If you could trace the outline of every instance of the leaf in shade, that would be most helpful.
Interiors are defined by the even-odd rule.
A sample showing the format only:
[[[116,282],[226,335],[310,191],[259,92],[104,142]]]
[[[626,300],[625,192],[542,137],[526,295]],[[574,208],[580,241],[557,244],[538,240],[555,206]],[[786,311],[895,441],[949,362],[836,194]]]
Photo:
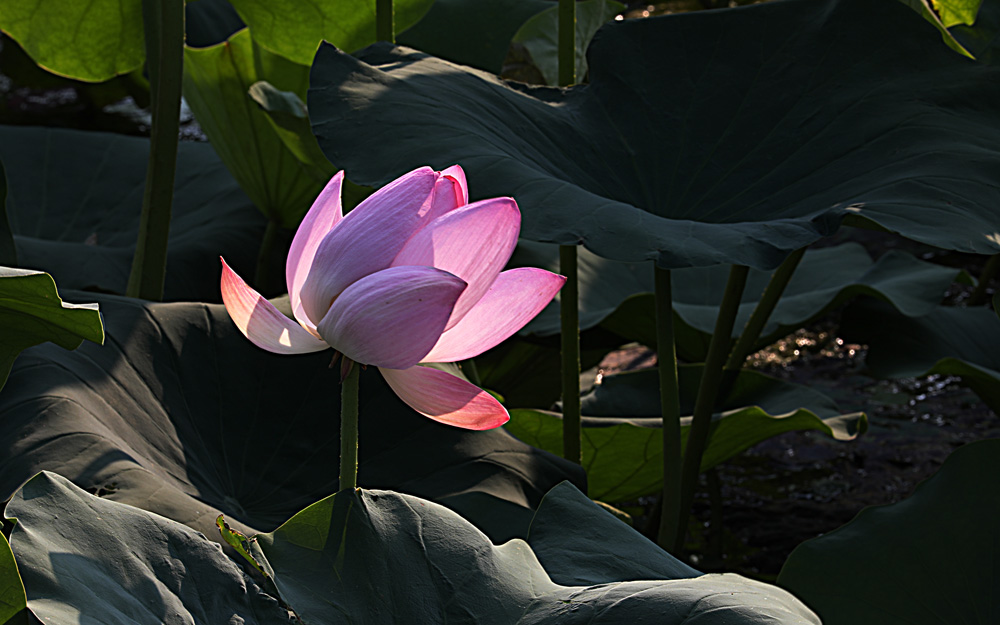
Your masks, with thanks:
[[[376,0],[318,0],[306,3],[295,0],[230,0],[240,17],[252,31],[255,41],[272,51],[294,62],[309,66],[320,42],[326,41],[345,51],[354,51],[376,41],[375,18]],[[434,0],[394,0],[393,7],[395,29],[401,31],[418,21],[432,4]]]
[[[0,396],[0,499],[5,498],[34,473],[48,469],[66,476],[82,487],[107,490],[109,498],[164,515],[222,541],[214,522],[221,513],[232,528],[248,535],[273,528],[310,503],[336,491],[339,459],[339,372],[329,368],[332,351],[293,357],[270,354],[254,346],[237,330],[222,306],[186,303],[154,304],[96,294],[106,321],[106,346],[92,350],[87,344],[73,353],[41,346],[26,350],[14,365],[8,386]],[[372,368],[361,375],[359,483],[373,487],[388,487],[434,499],[481,491],[530,510],[550,487],[565,479],[586,482],[580,467],[524,444],[502,430],[472,432],[441,425],[411,411]]]
[[[75,349],[86,339],[101,345],[104,340],[104,330],[97,304],[72,304],[63,302],[60,298],[55,283],[50,275],[37,271],[17,269],[0,266],[0,333],[0,390],[4,387],[10,370],[19,353],[29,347],[50,341],[69,351]]]
[[[602,384],[582,398],[583,428],[583,466],[588,472],[588,496],[610,502],[629,500],[659,492],[662,481],[662,437],[657,370],[647,370],[604,376]],[[777,380],[753,371],[742,371],[738,377],[732,393],[714,419],[709,441],[702,460],[702,472],[721,463],[762,441],[791,430],[817,430],[837,440],[852,440],[867,429],[867,419],[863,413],[841,414],[832,400],[811,388]],[[504,427],[520,439],[536,447],[552,451],[562,449],[562,418],[558,413],[536,410],[511,410],[511,419]],[[700,380],[701,366],[685,365],[679,371],[681,414],[690,414]],[[682,445],[689,431],[690,416],[682,419]]]
[[[872,295],[888,301],[907,316],[920,316],[934,310],[959,271],[920,260],[904,252],[892,250],[873,262],[863,247],[853,242],[838,246],[807,251],[765,327],[757,345],[767,345],[860,295]],[[581,289],[581,330],[599,325],[626,339],[650,346],[656,345],[652,267],[647,264],[616,263],[581,249],[578,260]],[[729,273],[726,266],[673,270],[672,288],[678,355],[689,361],[703,361]],[[751,270],[734,326],[734,337],[740,334],[770,279],[770,271]],[[521,242],[514,256],[514,263],[551,269],[558,267],[557,252],[552,245]],[[551,304],[522,331],[543,336],[558,334],[560,326],[558,307]]]
[[[5,535],[0,534],[0,623],[8,623],[11,618],[26,607],[26,599],[25,590],[12,551]]]
[[[130,623],[154,625],[189,623],[244,623],[248,625],[270,625],[293,622],[291,616],[239,569],[222,551],[220,547],[192,529],[149,512],[103,499],[82,491],[64,477],[44,471],[30,479],[14,496],[5,509],[5,517],[16,521],[10,541],[23,573],[29,610],[44,623]]]
[[[396,39],[400,44],[419,49],[446,60],[497,74],[501,73],[511,40],[519,29],[528,19],[553,5],[545,0],[436,0],[423,18],[411,27],[399,33]]]
[[[19,265],[52,273],[61,288],[123,293],[126,287],[139,225],[149,146],[148,139],[105,133],[26,127],[0,127],[0,157],[6,165],[9,183],[7,212],[17,249]],[[219,301],[218,258],[222,253],[237,270],[254,267],[264,221],[216,156],[210,144],[181,141],[179,148],[165,286],[165,299]]]
[[[649,621],[671,625],[699,621],[755,624],[820,623],[808,609],[788,593],[779,588],[733,575],[697,575],[696,571],[664,563],[672,557],[643,554],[637,563],[589,561],[578,574],[603,578],[603,583],[572,585],[560,580],[574,574],[564,569],[577,563],[578,553],[558,553],[562,547],[542,530],[537,541],[513,540],[497,547],[465,520],[440,505],[391,491],[343,491],[308,507],[272,533],[257,535],[251,547],[264,560],[282,597],[304,622],[321,625],[350,621],[360,625],[461,622],[502,625],[582,624],[599,625]],[[594,515],[605,515],[615,526],[599,520],[596,526],[609,531],[600,544],[607,553],[620,545],[627,554],[644,540],[598,507],[584,510],[576,492],[567,504],[578,508],[582,522],[561,528],[572,537],[594,537]],[[547,495],[542,509],[565,497],[562,485]],[[545,565],[533,553],[536,543],[548,551]],[[647,549],[659,550],[647,541]]]
[[[938,29],[945,44],[954,51],[971,58],[975,58],[948,29],[952,26],[959,24],[972,24],[975,18],[978,7],[982,0],[958,0],[953,2],[934,0],[899,0],[904,4],[909,7],[931,24]]]
[[[529,19],[518,31],[512,41],[524,45],[530,54],[533,62],[539,69],[548,85],[558,85],[558,20],[559,6],[553,6]],[[588,69],[585,53],[590,41],[601,26],[625,9],[625,5],[613,0],[586,0],[576,3],[575,62],[575,70],[576,82],[584,82]]]
[[[1000,494],[995,477],[1000,473],[1000,440],[984,440],[963,446],[952,453],[937,473],[917,487],[910,497],[893,505],[868,507],[847,525],[797,546],[779,573],[778,583],[803,599],[818,613],[825,625],[848,625],[875,620],[884,624],[991,623],[1000,611],[1000,598],[995,591],[998,552],[996,537],[1000,529]]]
[[[972,25],[956,25],[950,29],[950,33],[975,57],[978,62],[995,65],[1000,64],[1000,54],[998,54],[998,44],[1000,44],[1000,3],[991,0],[981,5],[975,21]]]
[[[591,84],[567,90],[518,86],[406,49],[377,43],[354,58],[323,45],[312,68],[309,106],[315,134],[328,157],[361,184],[383,184],[412,166],[462,164],[477,195],[514,195],[523,211],[522,237],[536,241],[584,245],[602,257],[622,261],[656,260],[664,269],[732,263],[772,269],[791,252],[833,232],[845,218],[870,223],[938,247],[994,254],[1000,247],[994,212],[1000,197],[1000,126],[1000,69],[972,63],[938,44],[930,27],[900,3],[859,0],[795,0],[719,10],[609,23],[595,37],[588,52]],[[644,63],[623,63],[622,58],[643,58]]]
[[[854,303],[846,309],[842,317],[841,334],[846,341],[868,345],[865,362],[870,371],[878,377],[903,378],[935,374],[961,376],[964,384],[968,386],[995,411],[1000,413],[1000,328],[995,313],[986,308],[939,307],[929,314],[915,318],[904,316],[882,303],[867,300]]]
[[[295,228],[333,172],[333,168],[324,159],[325,169],[306,164],[291,151],[249,90],[260,81],[267,81],[277,89],[305,95],[308,84],[308,66],[297,64],[255,45],[248,30],[243,29],[221,44],[205,49],[185,48],[184,94],[191,108],[214,148],[242,188],[264,215],[284,228]]]
[[[228,0],[198,0],[185,3],[185,44],[190,47],[201,48],[212,46],[226,41],[231,36],[246,26]]]

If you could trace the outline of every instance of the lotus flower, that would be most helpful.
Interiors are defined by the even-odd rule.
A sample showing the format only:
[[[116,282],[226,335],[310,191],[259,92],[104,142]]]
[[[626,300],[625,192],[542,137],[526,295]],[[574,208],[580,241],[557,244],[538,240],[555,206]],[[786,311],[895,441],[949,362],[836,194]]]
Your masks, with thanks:
[[[492,348],[524,326],[554,297],[566,278],[540,269],[526,268],[501,271],[513,252],[520,228],[520,211],[512,198],[495,198],[469,204],[465,174],[459,166],[438,172],[423,166],[377,191],[344,217],[341,205],[342,171],[333,177],[305,216],[292,242],[286,265],[286,280],[295,322],[284,315],[223,263],[221,285],[223,300],[236,325],[256,346],[279,354],[300,354],[332,348],[351,361],[377,367],[396,394],[414,410],[437,421],[468,429],[488,429],[504,424],[510,416],[492,396],[457,376],[423,364],[465,360]]]

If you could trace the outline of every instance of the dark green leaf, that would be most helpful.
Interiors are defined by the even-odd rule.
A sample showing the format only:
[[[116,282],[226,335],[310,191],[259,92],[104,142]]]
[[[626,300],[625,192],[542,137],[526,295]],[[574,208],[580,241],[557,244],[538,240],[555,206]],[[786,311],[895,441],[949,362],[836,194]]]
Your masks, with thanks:
[[[544,76],[547,84],[558,85],[558,5],[550,8],[534,16],[523,25],[512,40],[521,44],[529,51],[532,60]],[[585,53],[590,41],[601,26],[625,9],[625,5],[613,0],[585,0],[576,3],[575,62],[575,74],[578,82],[584,82],[588,69]]]
[[[567,572],[546,572],[527,543],[517,539],[497,547],[464,519],[431,502],[391,491],[343,491],[306,508],[272,533],[258,535],[251,546],[264,558],[282,597],[303,621],[315,625],[351,622],[360,625],[399,623],[458,623],[540,625],[607,625],[642,621],[670,625],[698,621],[755,624],[818,623],[814,615],[786,591],[734,575],[710,575],[693,578],[649,578],[642,575],[658,557],[647,556],[632,569],[625,562],[598,568],[600,563],[590,563],[590,569],[607,578],[607,584],[564,586],[553,580],[567,576]],[[642,538],[617,534],[617,527],[604,546],[606,551],[621,543],[628,551]],[[591,525],[562,527],[571,536],[593,536]],[[599,509],[584,512],[584,519],[603,513],[625,532],[633,531]],[[622,581],[614,578],[621,571],[628,580],[643,577],[643,581]]]
[[[226,41],[229,37],[246,26],[228,0],[199,0],[186,2],[185,7],[186,16],[185,21],[185,45],[197,48],[209,47]]]
[[[27,127],[1,127],[0,132],[0,157],[6,165],[9,182],[7,209],[21,266],[48,271],[64,289],[89,289],[121,293],[125,291],[138,231],[149,145],[149,140],[113,134]],[[207,143],[182,142],[179,147],[165,291],[165,299],[220,301],[218,258],[221,253],[237,271],[247,272],[254,264],[265,221],[254,208]]]
[[[10,541],[21,568],[27,591],[29,609],[45,623],[123,623],[156,625],[190,623],[242,623],[260,625],[293,622],[287,611],[249,579],[219,547],[188,527],[153,514],[85,493],[62,476],[43,471],[25,484],[7,505],[5,516],[17,520]]]
[[[511,40],[525,21],[550,7],[552,3],[542,0],[436,0],[427,13],[420,21],[397,36],[397,40],[400,44],[416,48],[446,60],[484,70],[494,74],[500,74]]]
[[[1000,44],[1000,3],[991,0],[982,4],[974,24],[970,26],[960,25],[954,26],[950,31],[959,42],[980,62],[995,65],[1000,64],[1000,54],[997,49]]]
[[[690,13],[611,23],[598,33],[588,51],[591,83],[567,91],[510,84],[409,50],[378,43],[353,58],[329,46],[321,47],[312,71],[309,108],[320,145],[333,162],[362,184],[383,184],[416,165],[463,165],[477,197],[514,195],[523,211],[522,236],[535,241],[584,245],[600,256],[621,261],[655,260],[665,269],[733,263],[775,268],[789,253],[834,231],[847,216],[941,247],[985,254],[1000,250],[995,218],[1000,176],[1000,69],[970,63],[935,42],[935,33],[917,16],[899,3],[862,0],[793,0],[726,10]]]
[[[73,0],[0,0],[0,28],[18,42],[39,65],[52,72],[63,76],[91,82],[103,81],[139,68],[144,59],[142,9],[139,0],[94,0],[86,3]]]
[[[61,300],[52,277],[42,272],[0,266],[0,363],[0,390],[4,387],[11,367],[20,352],[29,347],[50,341],[65,349],[74,350],[86,339],[102,345],[104,338],[104,330],[97,304],[68,304]]]
[[[657,373],[655,369],[605,376],[602,383],[582,399],[583,425],[583,465],[588,474],[588,493],[591,498],[612,502],[633,499],[660,491],[662,476],[662,437]],[[706,470],[773,436],[792,430],[815,430],[839,440],[851,440],[867,429],[867,418],[861,413],[842,415],[831,400],[814,389],[778,380],[753,371],[742,371],[729,398],[714,419],[708,446],[704,453],[701,469]],[[520,439],[536,447],[556,452],[562,449],[562,419],[558,413],[535,410],[512,410],[510,421],[504,427]],[[690,414],[700,379],[701,367],[689,365],[679,368],[682,414]],[[681,424],[682,445],[689,431],[690,417],[683,417]]]
[[[26,599],[24,587],[10,546],[5,536],[0,533],[0,623],[7,623],[9,619],[26,607]]]
[[[214,520],[222,513],[232,528],[245,534],[272,529],[303,507],[337,490],[339,454],[339,371],[329,368],[332,352],[283,357],[258,349],[240,334],[221,305],[185,304],[151,304],[110,296],[97,296],[106,320],[108,336],[105,347],[68,352],[39,345],[21,354],[0,400],[0,500],[39,470],[54,470],[83,487],[107,491],[107,497],[178,520],[221,542]],[[550,487],[566,478],[585,483],[579,467],[519,442],[502,430],[472,432],[441,425],[414,413],[393,394],[374,367],[361,376],[359,482],[366,487],[388,487],[434,499],[470,492],[484,492],[526,508],[533,508]]]
[[[298,0],[230,0],[241,18],[251,29],[255,41],[276,53],[299,64],[310,65],[320,41],[326,41],[349,53],[376,41],[375,24],[375,0],[317,0],[313,2],[302,2]],[[432,4],[434,0],[393,0],[395,28],[400,31],[417,22]]]
[[[1000,412],[1000,335],[1000,326],[994,313],[986,308],[963,308],[939,307],[930,314],[917,318],[903,316],[884,304],[868,301],[854,303],[845,311],[840,332],[845,340],[869,345],[865,361],[871,372],[880,377],[901,378],[932,374],[957,375],[995,411]]]
[[[253,202],[268,218],[285,228],[295,228],[333,172],[327,162],[325,169],[305,164],[289,150],[268,117],[248,91],[259,81],[267,80],[277,89],[305,95],[308,83],[308,66],[296,64],[255,45],[245,28],[234,35],[226,42],[210,48],[185,50],[184,93],[195,115],[219,156]]]
[[[1000,497],[996,477],[1000,472],[1000,440],[986,440],[966,445],[953,452],[938,472],[919,486],[911,497],[894,505],[865,508],[852,522],[834,531],[801,544],[791,553],[778,578],[778,583],[795,593],[817,611],[825,625],[851,625],[873,621],[887,625],[927,625],[943,623],[991,623],[1000,612],[1000,596],[996,592],[997,535],[1000,531]]]

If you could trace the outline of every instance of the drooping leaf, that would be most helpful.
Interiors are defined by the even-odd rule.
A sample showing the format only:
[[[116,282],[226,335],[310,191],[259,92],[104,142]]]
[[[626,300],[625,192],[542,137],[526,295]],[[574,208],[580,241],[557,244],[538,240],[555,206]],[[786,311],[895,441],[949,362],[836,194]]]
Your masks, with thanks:
[[[869,345],[865,362],[871,372],[880,377],[901,378],[937,374],[958,376],[995,411],[1000,412],[1000,328],[995,313],[985,308],[939,307],[929,314],[915,318],[907,317],[880,303],[860,300],[845,310],[840,331],[845,340]]]
[[[817,612],[825,625],[844,625],[875,621],[886,624],[991,623],[1000,612],[1000,598],[995,591],[996,562],[1000,556],[995,538],[1000,530],[1000,497],[995,476],[1000,472],[1000,440],[986,440],[969,444],[954,451],[936,474],[918,486],[912,497],[892,505],[866,508],[855,519],[843,527],[799,545],[788,558],[778,578],[778,583],[798,595]]]
[[[512,41],[523,44],[530,54],[532,60],[545,78],[547,85],[558,85],[558,6],[553,6],[529,19],[518,31]],[[588,69],[585,55],[587,47],[597,30],[605,23],[624,10],[625,6],[613,0],[585,0],[576,3],[575,64],[575,74],[578,82],[584,82]]]
[[[920,260],[904,252],[892,250],[873,262],[863,247],[855,242],[837,246],[807,251],[765,327],[758,345],[767,345],[860,295],[871,295],[890,302],[906,316],[921,316],[933,310],[958,274],[956,270]],[[652,346],[656,343],[652,267],[648,264],[619,263],[601,258],[585,250],[578,253],[578,273],[581,285],[580,316],[582,330],[600,325],[626,339]],[[678,269],[672,272],[672,291],[679,356],[691,361],[704,361],[709,338],[712,334],[728,275],[727,266]],[[739,335],[757,304],[770,278],[770,271],[751,270],[734,326],[734,337]],[[515,254],[514,263],[558,270],[558,255],[554,246],[522,241]],[[556,334],[560,331],[558,306],[550,305],[525,328],[524,332],[544,336]]]
[[[149,147],[148,139],[105,133],[26,127],[0,127],[0,158],[5,163],[9,183],[7,213],[14,236],[20,266],[51,272],[61,288],[125,292],[138,230]],[[179,146],[165,289],[165,299],[219,301],[217,260],[221,253],[239,272],[253,268],[265,220],[259,215],[207,143],[182,142]]]
[[[375,24],[375,0],[320,0],[306,3],[295,0],[230,0],[233,6],[250,29],[255,40],[266,48],[299,64],[310,65],[320,41],[326,41],[349,53],[376,41]],[[395,0],[393,4],[395,29],[400,32],[418,21],[432,4],[433,0]]]
[[[77,2],[73,0],[0,0],[0,29],[17,41],[39,65],[56,74],[89,82],[98,82],[135,70],[142,65],[145,55],[143,44],[142,12],[140,0],[96,0],[89,2]]]
[[[269,81],[275,88],[304,96],[308,85],[308,66],[295,63],[262,48],[254,43],[248,30],[243,29],[221,44],[205,49],[185,48],[184,94],[195,115],[219,156],[247,194],[264,215],[284,228],[295,228],[333,172],[327,162],[325,170],[305,164],[289,150],[266,114],[248,91],[259,81]]]
[[[4,168],[0,161],[0,265],[7,266],[17,266],[17,261],[16,250],[14,244],[13,237],[7,216],[6,202],[7,190],[7,182]]]
[[[966,61],[933,41],[935,33],[917,16],[898,3],[861,0],[795,0],[716,11],[690,13],[611,23],[599,32],[588,50],[590,84],[567,90],[511,85],[407,49],[377,43],[354,58],[323,45],[313,66],[309,104],[314,131],[326,155],[363,185],[384,183],[417,164],[464,166],[475,194],[515,196],[523,212],[522,236],[535,241],[583,245],[603,257],[623,261],[656,260],[664,269],[732,263],[772,269],[792,251],[831,233],[848,216],[939,247],[981,253],[1000,251],[993,209],[1000,198],[1000,130],[994,122],[1000,109],[1000,70]],[[643,58],[644,63],[622,63],[622,58]]]
[[[12,552],[5,535],[0,534],[0,623],[5,623],[20,611],[26,608],[26,599],[25,590]]]
[[[605,376],[601,385],[582,398],[583,428],[583,466],[588,472],[588,496],[610,502],[629,500],[656,493],[662,488],[662,436],[657,372],[654,368],[640,371]],[[841,414],[834,402],[814,389],[778,380],[753,371],[742,371],[731,394],[714,419],[709,441],[702,460],[702,471],[724,462],[763,440],[793,430],[816,430],[838,440],[852,440],[868,428],[864,413]],[[557,412],[521,409],[511,411],[511,420],[504,427],[520,439],[536,447],[556,452],[562,449],[562,418]],[[691,414],[700,379],[701,366],[686,365],[679,369],[681,414]],[[682,445],[689,431],[691,417],[683,417],[681,424]]]
[[[62,476],[43,471],[25,484],[6,507],[5,516],[16,521],[10,540],[23,574],[30,609],[42,622],[56,625],[85,622],[153,624],[208,623],[245,623],[249,625],[268,625],[293,622],[287,611],[255,584],[219,547],[188,527],[134,507],[116,503],[84,492]]]
[[[19,353],[29,347],[50,341],[69,351],[75,349],[86,339],[100,345],[104,340],[104,330],[97,304],[69,304],[61,300],[52,277],[46,273],[0,266],[0,354],[0,390],[4,387],[10,370]]]
[[[21,483],[40,470],[58,471],[82,487],[108,490],[108,498],[167,516],[222,541],[214,521],[222,513],[230,527],[247,535],[273,528],[310,503],[336,491],[339,462],[339,371],[329,368],[332,352],[285,357],[259,350],[240,334],[222,306],[186,303],[153,304],[117,297],[96,295],[107,322],[105,347],[67,352],[41,345],[24,352],[13,368],[8,386],[0,396],[0,499],[9,496]],[[502,430],[472,432],[441,425],[414,413],[396,397],[372,367],[361,378],[359,484],[390,488],[434,499],[481,491],[530,510],[551,486],[567,478],[584,485],[583,472],[577,466],[521,443]]]
[[[303,621],[317,625],[340,623],[347,619],[357,624],[473,622],[485,625],[517,623],[521,625],[587,624],[604,625],[647,620],[668,625],[701,620],[720,622],[724,619],[746,624],[819,623],[813,614],[786,591],[732,574],[677,578],[666,577],[629,581],[612,579],[622,567],[628,579],[637,579],[641,564],[629,571],[625,562],[600,571],[609,578],[605,584],[570,586],[552,581],[564,572],[547,572],[526,542],[516,539],[498,547],[458,515],[433,503],[392,491],[343,491],[306,508],[274,532],[256,536],[252,546],[265,560],[282,597]],[[605,538],[609,548],[621,542],[630,548],[637,539],[615,532]],[[562,528],[572,535],[591,535],[589,526]],[[635,532],[612,518],[623,533]],[[608,514],[592,504],[593,514]]]
[[[436,0],[421,20],[398,35],[397,40],[400,44],[419,49],[443,59],[500,75],[511,40],[523,24],[531,17],[549,8],[552,3],[542,0]]]

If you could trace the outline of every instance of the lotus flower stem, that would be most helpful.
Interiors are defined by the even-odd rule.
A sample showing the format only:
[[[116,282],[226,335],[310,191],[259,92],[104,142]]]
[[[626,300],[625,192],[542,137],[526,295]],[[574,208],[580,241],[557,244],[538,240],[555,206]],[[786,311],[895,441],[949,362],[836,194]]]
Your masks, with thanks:
[[[582,438],[580,404],[580,355],[578,297],[579,287],[577,267],[577,249],[575,245],[560,245],[560,273],[568,278],[560,294],[562,375],[563,431],[563,456],[567,459],[582,464]]]
[[[341,428],[340,479],[339,486],[340,490],[357,488],[358,457],[358,440],[359,436],[358,419],[359,371],[361,367],[355,363],[350,368],[341,385]]]
[[[273,283],[275,282],[272,269],[271,268],[275,245],[280,231],[280,225],[274,219],[269,219],[258,252],[255,274],[255,281],[259,288],[270,290]]]
[[[393,4],[393,0],[376,0],[376,37],[378,41],[383,41],[391,43],[395,43]]]
[[[800,248],[786,258],[773,274],[736,344],[730,353],[725,366],[719,399],[724,399],[728,396],[739,372],[762,332],[773,311],[805,253],[805,248]]]
[[[559,0],[558,13],[558,44],[559,82],[560,86],[568,86],[576,83],[576,45],[575,41],[576,27],[576,0]]]
[[[663,488],[661,500],[662,508],[657,542],[665,549],[672,550],[674,538],[678,532],[679,510],[681,487],[681,457],[682,459],[678,374],[674,330],[674,317],[672,301],[671,272],[655,266],[655,300],[658,366],[662,420],[663,450]]]
[[[994,254],[987,262],[979,277],[978,283],[968,301],[968,305],[973,306],[978,306],[985,302],[987,288],[992,279],[1000,272],[1000,254]]]
[[[680,511],[678,518],[678,529],[674,544],[674,554],[682,549],[695,492],[698,482],[703,454],[709,439],[711,420],[716,404],[725,361],[731,344],[732,330],[749,271],[748,266],[734,265],[731,269],[713,334],[711,338],[695,405],[691,426],[683,459]]]
[[[152,96],[152,125],[149,158],[137,244],[126,292],[131,297],[153,300],[162,300],[165,277],[168,239],[178,143],[184,40],[184,0],[142,0],[144,33]]]

